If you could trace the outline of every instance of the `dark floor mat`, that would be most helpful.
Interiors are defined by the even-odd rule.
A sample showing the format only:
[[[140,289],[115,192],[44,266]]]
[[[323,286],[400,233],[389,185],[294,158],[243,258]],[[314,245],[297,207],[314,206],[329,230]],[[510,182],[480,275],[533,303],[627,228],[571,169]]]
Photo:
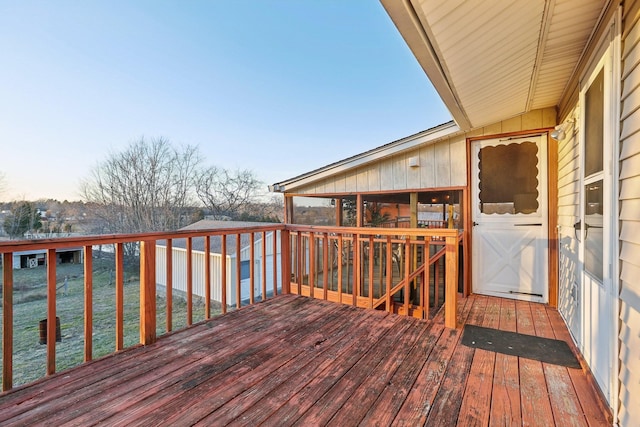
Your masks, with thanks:
[[[580,364],[568,345],[565,341],[545,338],[529,335],[470,325],[465,325],[462,338],[462,344],[474,348],[478,348],[505,354],[536,360],[543,362],[574,368],[581,368]]]

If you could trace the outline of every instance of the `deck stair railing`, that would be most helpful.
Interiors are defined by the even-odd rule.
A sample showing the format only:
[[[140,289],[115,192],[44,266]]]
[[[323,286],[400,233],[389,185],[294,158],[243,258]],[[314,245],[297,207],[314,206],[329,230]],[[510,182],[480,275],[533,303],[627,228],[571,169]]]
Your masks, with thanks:
[[[124,350],[124,301],[125,245],[135,245],[139,264],[139,344],[146,345],[156,341],[157,335],[174,329],[172,316],[174,265],[172,246],[178,242],[184,243],[186,268],[182,268],[186,285],[186,329],[193,324],[194,280],[200,277],[210,286],[204,286],[204,320],[211,318],[212,295],[220,296],[218,303],[221,313],[259,302],[279,293],[296,293],[374,309],[380,309],[427,318],[429,302],[438,297],[438,290],[429,293],[427,284],[438,281],[439,270],[445,270],[445,326],[456,328],[456,304],[458,285],[458,258],[459,232],[452,229],[384,229],[304,226],[296,225],[273,224],[263,226],[222,229],[91,236],[0,242],[2,265],[2,391],[13,389],[14,326],[14,256],[23,251],[45,251],[46,259],[56,261],[46,263],[46,362],[45,375],[53,375],[56,370],[56,338],[57,250],[80,247],[84,258],[83,291],[83,361],[93,360],[94,313],[93,266],[95,248],[107,245],[113,246],[115,301],[113,308],[115,343],[112,353]],[[213,262],[196,263],[192,254],[195,239],[204,239],[204,259],[227,259],[228,239],[234,239],[235,252],[240,254],[242,235],[251,243],[248,258],[248,288],[242,282],[241,262],[236,262],[234,275],[226,268],[218,268],[213,275]],[[166,306],[166,326],[157,325],[157,297],[164,297]],[[210,243],[213,238],[221,240],[220,257],[210,257]],[[159,293],[157,274],[165,274],[166,294]],[[235,292],[234,306],[227,304],[228,288]],[[158,253],[164,253],[160,271],[156,259]],[[204,274],[193,275],[196,268],[204,268]],[[267,233],[277,234],[277,238],[266,239]],[[167,250],[156,251],[158,245],[164,245]],[[438,246],[434,246],[434,236],[439,238]],[[260,256],[270,251],[274,256]],[[265,248],[267,240],[273,248]],[[260,283],[256,294],[257,279]]]
[[[430,307],[438,305],[441,288],[450,290],[445,299],[453,300],[457,291],[457,258],[460,235],[456,229],[413,229],[405,228],[401,230],[381,228],[342,228],[303,226],[296,225],[289,228],[291,239],[291,292],[365,308],[382,309],[393,312],[425,319],[429,317]]]

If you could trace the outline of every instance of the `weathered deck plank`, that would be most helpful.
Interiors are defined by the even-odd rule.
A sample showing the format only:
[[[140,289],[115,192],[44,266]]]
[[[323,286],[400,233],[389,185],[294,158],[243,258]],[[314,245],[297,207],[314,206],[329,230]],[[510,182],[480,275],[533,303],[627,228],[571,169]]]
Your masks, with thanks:
[[[442,313],[430,322],[286,294],[162,337],[154,345],[129,349],[0,395],[0,425],[92,425],[98,423],[113,425],[342,425],[512,425],[526,423],[533,425],[606,425],[606,414],[599,409],[599,399],[586,372],[466,347],[461,344],[462,329],[444,329]],[[459,301],[458,322],[569,340],[569,333],[555,310],[539,305],[474,295]]]
[[[521,418],[521,410],[518,357],[510,355],[500,354],[496,354],[493,384],[493,389],[490,419],[489,426],[501,426],[522,425]],[[500,320],[499,329],[511,332],[516,332],[516,321],[515,300],[503,299],[501,303]]]

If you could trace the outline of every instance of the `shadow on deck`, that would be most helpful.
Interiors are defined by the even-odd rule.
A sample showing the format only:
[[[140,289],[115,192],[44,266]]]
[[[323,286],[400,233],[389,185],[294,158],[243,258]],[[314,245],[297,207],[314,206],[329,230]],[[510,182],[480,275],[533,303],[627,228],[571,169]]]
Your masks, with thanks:
[[[155,344],[131,349],[96,360],[0,395],[0,425],[89,425],[100,423],[111,425],[295,425],[439,425],[555,425],[607,425],[607,418],[587,372],[463,346],[460,342],[462,329],[444,329],[442,313],[429,322],[373,310],[367,310],[294,295],[283,295],[160,338]],[[459,324],[468,323],[570,341],[569,334],[556,310],[543,305],[475,295],[459,301]]]

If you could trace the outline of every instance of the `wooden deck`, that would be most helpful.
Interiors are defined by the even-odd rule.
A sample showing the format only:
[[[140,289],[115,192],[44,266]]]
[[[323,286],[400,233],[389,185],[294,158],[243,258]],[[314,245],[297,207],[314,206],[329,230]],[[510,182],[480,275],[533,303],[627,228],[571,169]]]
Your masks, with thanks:
[[[293,295],[284,295],[250,306],[159,339],[154,345],[129,349],[0,395],[0,425],[196,425],[359,425],[425,425],[609,425],[589,376],[582,371],[467,347],[460,344],[462,329],[444,329],[442,313],[430,322]],[[568,332],[556,310],[541,305],[472,295],[459,301],[459,324],[466,323],[568,340]]]

